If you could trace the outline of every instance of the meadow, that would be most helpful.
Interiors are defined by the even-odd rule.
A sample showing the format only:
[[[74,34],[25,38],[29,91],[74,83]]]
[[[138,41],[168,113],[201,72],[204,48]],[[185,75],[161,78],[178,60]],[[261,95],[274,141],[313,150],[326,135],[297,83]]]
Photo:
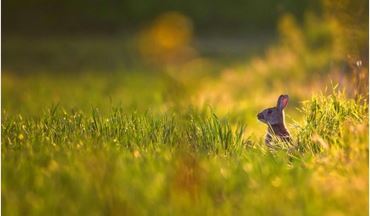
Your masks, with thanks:
[[[311,28],[312,16],[301,30],[291,17],[287,16],[280,22],[280,35],[276,37],[256,37],[236,41],[234,52],[228,51],[232,44],[225,44],[215,39],[196,40],[191,46],[180,41],[171,52],[155,47],[148,51],[140,49],[140,35],[138,50],[133,47],[137,41],[130,37],[62,38],[23,39],[13,37],[4,43],[5,61],[2,77],[1,140],[2,214],[10,215],[368,215],[368,67],[345,62],[342,39],[337,37],[337,27]],[[290,100],[286,112],[286,121],[293,138],[292,145],[277,142],[272,150],[263,143],[267,126],[257,121],[256,114],[263,109],[276,105],[278,96],[284,93],[289,94]]]

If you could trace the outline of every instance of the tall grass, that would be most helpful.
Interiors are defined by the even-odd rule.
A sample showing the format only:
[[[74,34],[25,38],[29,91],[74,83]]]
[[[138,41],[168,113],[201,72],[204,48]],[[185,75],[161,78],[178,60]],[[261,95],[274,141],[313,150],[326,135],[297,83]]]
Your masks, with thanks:
[[[2,213],[9,215],[38,215],[42,214],[95,215],[199,214],[220,215],[248,214],[257,215],[322,215],[329,214],[362,215],[368,210],[367,117],[367,103],[345,98],[344,93],[336,92],[329,95],[318,95],[303,104],[301,111],[304,119],[291,129],[297,150],[292,154],[283,148],[271,151],[256,139],[245,135],[249,129],[242,124],[229,123],[227,116],[219,117],[209,110],[199,111],[192,109],[182,112],[175,110],[164,113],[151,111],[141,112],[115,107],[105,114],[94,108],[90,112],[65,109],[56,105],[37,116],[24,116],[3,112],[2,133]],[[292,155],[299,159],[292,161]]]
[[[14,149],[21,149],[27,146],[33,149],[41,146],[27,145],[30,143],[39,143],[48,148],[52,148],[56,146],[59,148],[69,148],[73,149],[78,148],[80,142],[90,142],[94,143],[90,147],[116,148],[133,150],[134,149],[153,150],[164,147],[179,148],[190,148],[196,152],[208,152],[219,153],[234,152],[241,148],[247,141],[244,137],[245,126],[238,124],[233,126],[225,119],[221,119],[214,114],[208,111],[201,113],[190,111],[186,113],[179,114],[172,111],[165,114],[155,114],[149,111],[143,113],[135,111],[131,111],[120,108],[114,108],[106,115],[101,114],[98,109],[93,108],[90,113],[86,113],[79,111],[67,111],[57,106],[53,106],[38,117],[33,117],[25,118],[21,115],[13,116],[3,112],[3,122],[2,127],[4,144],[7,148]]]
[[[306,101],[300,111],[304,116],[304,120],[302,124],[298,125],[297,138],[297,145],[303,150],[315,153],[321,152],[329,148],[348,148],[351,144],[342,138],[349,135],[345,132],[345,127],[352,127],[361,124],[366,124],[368,120],[367,115],[368,111],[367,100],[362,98],[352,99],[346,98],[344,91],[339,91],[335,90],[332,94],[326,96],[322,94],[312,97],[310,101]]]

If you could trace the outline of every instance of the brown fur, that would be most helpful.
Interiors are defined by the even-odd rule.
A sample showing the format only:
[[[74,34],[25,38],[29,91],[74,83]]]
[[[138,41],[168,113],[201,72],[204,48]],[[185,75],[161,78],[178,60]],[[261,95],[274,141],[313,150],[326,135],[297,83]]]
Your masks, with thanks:
[[[272,137],[275,136],[283,141],[288,142],[292,141],[289,133],[285,125],[285,120],[284,111],[283,109],[287,106],[289,98],[288,95],[281,95],[278,100],[277,105],[276,107],[268,108],[264,110],[257,115],[258,120],[268,125],[268,130],[265,139],[265,143],[269,146],[271,146]]]

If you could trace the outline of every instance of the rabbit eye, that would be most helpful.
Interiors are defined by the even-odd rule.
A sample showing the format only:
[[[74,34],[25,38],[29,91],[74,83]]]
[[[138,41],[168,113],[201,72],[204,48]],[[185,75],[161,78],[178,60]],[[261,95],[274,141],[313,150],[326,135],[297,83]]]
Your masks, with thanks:
[[[268,114],[271,114],[272,112],[272,110],[268,110]]]

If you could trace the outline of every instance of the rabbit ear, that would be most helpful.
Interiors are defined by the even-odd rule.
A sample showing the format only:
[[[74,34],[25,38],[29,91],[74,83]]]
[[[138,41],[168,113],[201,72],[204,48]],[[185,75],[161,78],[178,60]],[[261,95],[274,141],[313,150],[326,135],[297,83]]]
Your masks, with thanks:
[[[280,110],[282,110],[287,106],[289,98],[288,95],[280,95],[279,99],[278,97],[277,108]]]

